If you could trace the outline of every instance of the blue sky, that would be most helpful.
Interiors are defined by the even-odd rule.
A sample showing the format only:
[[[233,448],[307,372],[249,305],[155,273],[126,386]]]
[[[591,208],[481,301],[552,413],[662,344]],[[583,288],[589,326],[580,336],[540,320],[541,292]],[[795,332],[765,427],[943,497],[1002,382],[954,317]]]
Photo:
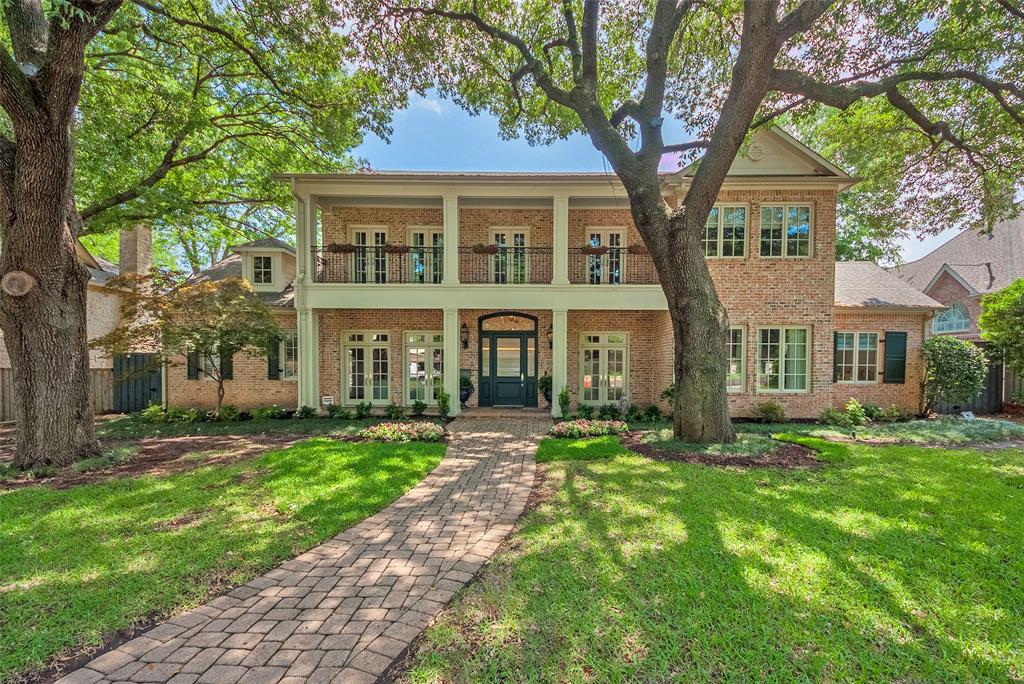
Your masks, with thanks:
[[[377,170],[475,171],[606,171],[612,173],[608,164],[587,138],[577,135],[548,146],[532,147],[522,139],[504,141],[499,137],[497,121],[490,115],[471,116],[456,105],[433,96],[424,98],[415,96],[406,110],[396,112],[393,123],[393,133],[389,144],[374,136],[369,136],[355,152]],[[948,232],[937,236],[922,239],[914,238],[905,241],[900,245],[904,259],[909,261],[921,257],[955,234]]]

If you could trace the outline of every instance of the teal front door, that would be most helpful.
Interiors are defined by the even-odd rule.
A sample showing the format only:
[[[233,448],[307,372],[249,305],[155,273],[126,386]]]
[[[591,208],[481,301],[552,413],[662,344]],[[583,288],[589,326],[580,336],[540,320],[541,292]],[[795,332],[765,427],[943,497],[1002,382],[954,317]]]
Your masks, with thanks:
[[[489,332],[482,335],[480,362],[480,406],[537,406],[536,367],[536,333],[504,332]]]

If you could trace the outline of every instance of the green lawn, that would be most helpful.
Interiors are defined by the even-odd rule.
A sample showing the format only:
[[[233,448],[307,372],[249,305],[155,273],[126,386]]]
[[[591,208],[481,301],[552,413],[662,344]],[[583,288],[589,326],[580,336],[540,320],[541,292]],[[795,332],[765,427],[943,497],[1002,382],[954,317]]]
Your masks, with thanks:
[[[727,469],[648,460],[624,453],[608,460],[555,462],[545,468],[551,498],[530,514],[510,545],[428,633],[406,679],[416,682],[668,681],[1004,681],[1024,678],[1024,452],[927,449],[909,446],[836,445],[828,448],[829,463],[820,469],[793,471]]]
[[[548,438],[540,441],[535,458],[538,463],[544,463],[557,460],[593,460],[610,458],[622,452],[622,448],[616,436],[609,435],[600,437],[575,439]]]
[[[779,432],[796,433],[825,438],[852,437],[863,440],[882,440],[902,443],[939,446],[952,446],[977,443],[1024,439],[1024,424],[1003,420],[982,418],[974,421],[949,418],[941,418],[930,420],[916,420],[898,423],[880,423],[851,429],[807,423],[762,424],[754,423],[736,423],[737,432],[769,434]]]
[[[103,636],[149,616],[163,616],[197,604],[211,593],[242,582],[373,514],[405,492],[438,464],[446,448],[441,444],[357,444],[315,438],[230,466],[207,467],[163,477],[141,476],[59,490],[39,486],[0,492],[0,682],[45,665],[60,652],[86,644],[98,644]]]

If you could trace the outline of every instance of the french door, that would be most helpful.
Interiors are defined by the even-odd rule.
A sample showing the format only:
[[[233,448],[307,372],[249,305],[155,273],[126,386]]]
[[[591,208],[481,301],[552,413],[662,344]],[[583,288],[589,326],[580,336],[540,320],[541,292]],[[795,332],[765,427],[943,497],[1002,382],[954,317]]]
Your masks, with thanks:
[[[624,232],[619,229],[589,229],[588,234],[588,246],[594,248],[608,248],[600,254],[589,254],[587,264],[588,280],[589,284],[621,284],[623,280],[623,273],[625,262],[625,241]]]
[[[584,335],[581,353],[581,383],[580,396],[583,403],[598,405],[617,402],[628,395],[627,343],[625,334],[617,333]]]
[[[388,255],[384,249],[387,242],[387,228],[358,228],[351,231],[351,241],[356,250],[352,253],[352,281],[356,283],[386,283],[388,271]]]
[[[443,274],[443,230],[439,228],[417,228],[410,228],[409,235],[410,283],[426,283],[437,284],[442,282]]]
[[[490,281],[499,284],[523,284],[529,282],[528,269],[529,271],[528,255],[529,237],[527,231],[520,229],[499,229],[492,232],[493,243],[498,249],[492,258],[490,268]]]

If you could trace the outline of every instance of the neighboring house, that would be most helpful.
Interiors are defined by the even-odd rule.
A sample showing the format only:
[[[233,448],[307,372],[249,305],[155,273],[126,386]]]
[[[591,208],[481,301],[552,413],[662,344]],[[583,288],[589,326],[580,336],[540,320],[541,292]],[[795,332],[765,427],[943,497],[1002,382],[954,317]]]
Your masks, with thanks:
[[[995,292],[1024,277],[1024,216],[998,223],[989,234],[966,229],[924,257],[891,270],[894,274],[948,308],[936,315],[930,328],[930,333],[948,335],[981,342],[978,320],[981,310],[980,300],[983,295]],[[994,364],[999,370],[994,370],[981,400],[974,404],[982,410],[998,410],[998,404],[1018,387],[1024,389],[1024,384],[1007,373],[1000,364]]]
[[[622,185],[606,173],[386,173],[367,174],[279,175],[296,197],[296,247],[262,241],[245,245],[201,277],[242,273],[280,309],[279,318],[295,335],[273,352],[289,366],[263,358],[232,359],[233,379],[227,382],[227,402],[244,408],[277,402],[286,405],[428,403],[442,387],[457,398],[460,374],[470,376],[476,389],[468,406],[539,406],[537,378],[550,373],[555,393],[567,385],[575,401],[596,406],[611,402],[656,403],[672,380],[673,335],[665,299],[650,258],[634,226]],[[704,244],[709,267],[732,324],[728,342],[730,406],[735,417],[753,416],[759,402],[778,400],[792,417],[816,417],[826,405],[842,405],[851,397],[918,410],[921,397],[920,345],[932,314],[944,307],[873,264],[835,264],[835,199],[856,180],[780,130],[759,132],[745,155],[736,159],[708,222]],[[168,374],[170,403],[211,405],[212,386],[182,364]],[[689,182],[689,169],[662,176],[663,195],[678,204]]]

